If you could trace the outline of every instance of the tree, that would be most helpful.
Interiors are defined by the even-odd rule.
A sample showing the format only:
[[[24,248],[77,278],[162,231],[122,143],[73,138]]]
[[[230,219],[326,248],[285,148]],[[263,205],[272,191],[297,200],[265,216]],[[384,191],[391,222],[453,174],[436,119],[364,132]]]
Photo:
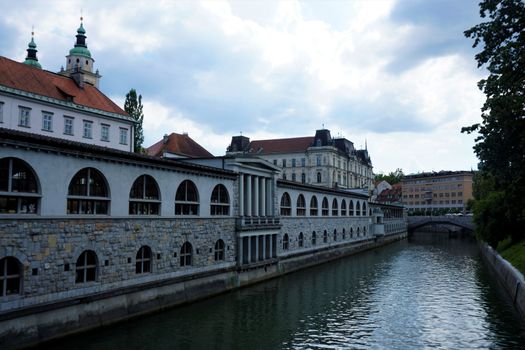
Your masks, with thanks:
[[[391,172],[387,175],[383,174],[384,173],[376,174],[374,179],[377,181],[386,181],[390,184],[392,185],[398,183],[403,179],[404,175],[404,174],[401,168],[397,168],[395,172]]]
[[[481,173],[475,186],[474,218],[479,236],[494,245],[509,234],[514,242],[525,238],[525,151],[525,5],[523,1],[513,0],[483,0],[480,4],[480,16],[489,20],[473,27],[464,33],[466,37],[474,39],[473,47],[481,46],[482,50],[475,56],[479,67],[486,67],[490,75],[478,83],[478,87],[486,94],[486,100],[482,108],[481,123],[463,128],[462,132],[472,133],[476,131],[480,134],[476,139],[474,150],[480,161],[479,169]],[[497,235],[494,231],[502,232]]]
[[[126,98],[124,106],[124,110],[136,121],[134,136],[134,149],[136,153],[142,153],[142,144],[144,140],[143,131],[142,125],[144,116],[143,112],[142,97],[140,94],[137,99],[137,93],[135,89],[131,89],[129,93],[126,94]]]

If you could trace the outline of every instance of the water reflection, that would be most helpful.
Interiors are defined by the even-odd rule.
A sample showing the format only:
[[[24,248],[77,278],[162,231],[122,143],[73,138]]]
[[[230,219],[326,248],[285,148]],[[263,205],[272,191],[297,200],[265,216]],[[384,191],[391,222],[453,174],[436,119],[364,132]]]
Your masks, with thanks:
[[[491,278],[481,261],[475,244],[464,240],[443,240],[426,236],[422,239],[402,242],[299,272],[197,303],[56,342],[54,346],[81,349],[229,349],[300,349],[335,348],[365,349],[478,348],[516,348],[525,345],[525,326],[518,318],[504,292]]]

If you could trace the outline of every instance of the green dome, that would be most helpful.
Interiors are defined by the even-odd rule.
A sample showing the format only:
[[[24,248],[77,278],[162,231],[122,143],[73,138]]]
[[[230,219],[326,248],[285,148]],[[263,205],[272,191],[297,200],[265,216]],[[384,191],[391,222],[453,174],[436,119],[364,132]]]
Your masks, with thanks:
[[[35,67],[40,69],[42,68],[39,62],[33,59],[26,59],[23,63],[27,65]]]
[[[91,58],[91,54],[89,50],[85,47],[80,46],[76,46],[70,50],[69,53],[71,55],[82,56],[86,57]]]
[[[28,47],[32,49],[36,49],[37,46],[34,41],[33,37],[32,36],[30,43],[29,42]]]
[[[77,33],[80,34],[85,34],[86,32],[84,28],[83,27],[83,23],[81,22],[80,26],[77,30]]]

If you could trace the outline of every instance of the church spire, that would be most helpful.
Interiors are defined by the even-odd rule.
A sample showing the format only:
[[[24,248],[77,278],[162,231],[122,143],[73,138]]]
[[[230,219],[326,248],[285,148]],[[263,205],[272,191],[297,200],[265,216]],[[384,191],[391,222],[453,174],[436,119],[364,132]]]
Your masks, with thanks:
[[[38,50],[37,51],[37,46],[34,41],[34,28],[31,33],[31,40],[28,45],[27,54],[25,61],[23,63],[40,69],[42,68],[39,62],[36,54]]]

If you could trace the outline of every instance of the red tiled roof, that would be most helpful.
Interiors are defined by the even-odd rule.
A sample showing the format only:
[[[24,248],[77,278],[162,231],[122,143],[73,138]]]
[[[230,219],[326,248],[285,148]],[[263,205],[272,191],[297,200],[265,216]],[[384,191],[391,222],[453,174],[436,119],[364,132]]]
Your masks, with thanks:
[[[155,156],[162,156],[164,152],[172,153],[189,157],[213,157],[213,155],[187,135],[183,134],[172,133],[168,137],[167,143],[162,139],[156,143],[151,146],[147,148],[148,155]]]
[[[72,100],[76,104],[109,112],[127,116],[127,113],[96,88],[92,85],[85,83],[83,89],[79,87],[72,78],[67,77],[14,61],[4,57],[0,56],[0,85],[52,98],[63,101],[68,101],[68,95]]]
[[[287,138],[282,139],[262,140],[255,140],[250,143],[250,148],[252,152],[262,154],[283,153],[302,152],[306,150],[314,141],[314,137],[310,136],[309,137]],[[260,148],[262,150],[259,152]]]

